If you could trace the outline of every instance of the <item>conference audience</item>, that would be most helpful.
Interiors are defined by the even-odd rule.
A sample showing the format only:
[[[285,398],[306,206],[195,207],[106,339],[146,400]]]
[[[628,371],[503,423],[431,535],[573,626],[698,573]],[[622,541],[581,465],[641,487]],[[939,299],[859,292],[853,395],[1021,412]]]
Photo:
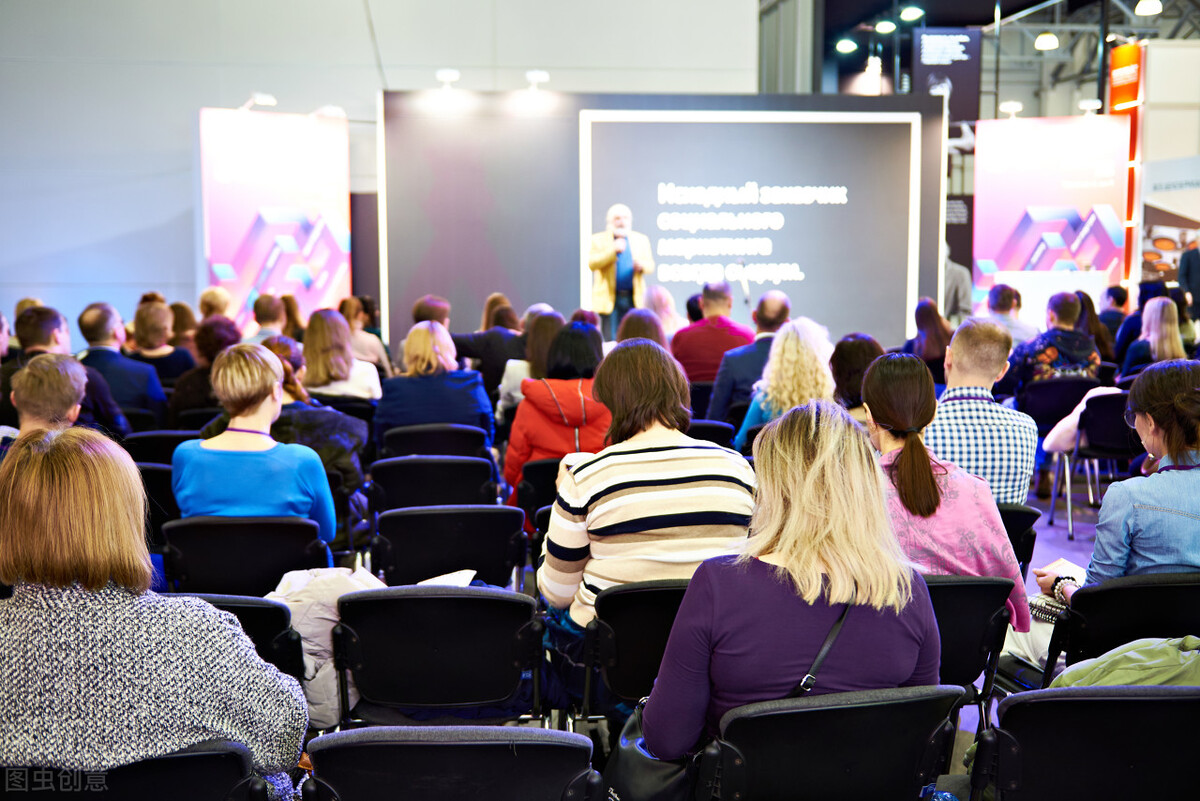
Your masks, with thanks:
[[[382,395],[375,414],[374,427],[378,443],[382,446],[384,435],[391,428],[415,425],[441,423],[477,426],[486,432],[486,444],[490,448],[494,435],[493,412],[478,371],[457,369],[457,353],[451,336],[439,322],[427,321],[413,325],[406,338],[404,356],[405,372],[383,382]]]
[[[1106,326],[1109,331],[1115,346],[1115,340],[1119,329],[1126,316],[1124,310],[1128,300],[1128,291],[1122,286],[1109,286],[1105,290],[1102,300],[1102,308],[1098,315],[1101,322]]]
[[[381,339],[377,336],[365,330],[365,324],[371,320],[364,311],[360,300],[356,297],[351,296],[342,300],[339,306],[339,312],[347,321],[351,330],[351,348],[355,359],[368,362],[374,365],[381,374],[381,378],[391,378],[394,373],[388,354]]]
[[[215,315],[207,318],[198,326],[195,336],[195,345],[199,356],[197,366],[179,377],[176,381],[169,403],[167,419],[167,425],[173,428],[179,424],[179,417],[183,412],[195,409],[211,409],[220,406],[211,383],[212,365],[218,354],[227,348],[240,342],[241,334],[235,323],[226,317]]]
[[[737,404],[748,404],[756,382],[762,377],[774,336],[781,326],[790,319],[790,300],[786,294],[777,290],[769,290],[761,296],[752,316],[756,329],[754,343],[730,349],[721,356],[707,410],[694,410],[706,418],[721,421],[727,420],[731,407]]]
[[[182,349],[189,353],[195,362],[199,362],[199,357],[194,340],[195,334],[198,324],[194,313],[189,305],[183,302],[177,302],[169,305],[173,315],[172,334],[168,342],[172,347]]]
[[[20,298],[15,307],[13,320],[15,327],[15,322],[25,310],[32,308],[41,307],[45,305],[40,299],[31,297]],[[7,359],[12,359],[21,356],[22,344],[19,339],[14,330],[10,336]]]
[[[50,307],[34,306],[24,310],[14,321],[14,331],[23,344],[22,353],[0,366],[0,425],[19,427],[19,418],[11,397],[13,377],[40,353],[71,355],[71,349],[69,324],[60,312]],[[114,398],[106,380],[100,372],[85,365],[87,380],[77,424],[98,430],[121,439],[131,433],[131,427]]]
[[[1020,568],[987,482],[950,462],[939,459],[927,451],[920,434],[933,419],[937,405],[933,377],[924,362],[910,354],[888,354],[877,359],[866,371],[862,389],[867,412],[866,428],[872,444],[881,454],[880,463],[888,479],[887,504],[894,534],[907,557],[926,575],[994,576],[1013,579],[1014,586],[1007,604],[1014,629],[1027,632],[1031,619]]]
[[[924,431],[924,444],[941,461],[953,463],[970,474],[986,481],[996,503],[1025,504],[1034,468],[1038,436],[1036,422],[1028,415],[996,403],[991,387],[1009,370],[1008,356],[1012,346],[1012,337],[1003,326],[987,318],[968,318],[957,329],[947,349],[945,363],[947,384],[937,406],[935,415]]]
[[[162,302],[141,303],[135,312],[134,327],[135,343],[129,354],[132,359],[151,365],[156,371],[162,384],[171,387],[181,375],[197,365],[190,351],[169,344],[173,332],[174,314],[170,306]]]
[[[945,350],[954,331],[949,323],[942,317],[935,301],[926,297],[919,300],[914,313],[918,333],[915,338],[907,340],[901,350],[903,353],[916,355],[926,363],[934,377],[935,383],[945,384],[944,365]]]
[[[381,395],[381,383],[378,371],[373,364],[355,358],[351,346],[351,330],[345,318],[334,309],[321,309],[311,314],[305,335],[304,354],[307,365],[305,387],[311,393],[327,396],[377,400]]]
[[[754,332],[730,319],[732,308],[732,296],[729,283],[722,281],[706,283],[701,294],[701,305],[703,319],[679,330],[671,341],[671,351],[683,368],[690,382],[714,382],[724,352],[739,346],[751,344],[754,340]]]
[[[197,598],[162,596],[149,591],[153,570],[143,534],[148,505],[138,471],[129,455],[101,434],[76,428],[63,431],[30,431],[15,442],[0,468],[0,582],[14,585],[12,597],[0,603],[0,765],[21,766],[97,772],[164,755],[209,740],[232,740],[248,747],[254,771],[267,779],[272,798],[291,799],[296,791],[287,773],[296,767],[308,722],[306,700],[298,682],[262,660],[234,617]]]
[[[122,408],[148,410],[160,424],[166,417],[167,400],[155,368],[126,356],[120,351],[126,340],[125,327],[120,315],[110,303],[92,303],[80,314],[77,323],[89,347],[80,356],[80,362],[102,374],[110,387],[113,397]]]
[[[475,333],[482,333],[494,326],[493,317],[496,310],[502,306],[507,306],[512,307],[512,303],[504,293],[494,292],[486,296],[482,312],[481,324]]]
[[[562,457],[568,453],[600,451],[612,419],[606,407],[595,399],[592,389],[595,372],[602,359],[602,338],[598,328],[582,323],[573,323],[560,329],[549,346],[544,377],[526,379],[522,384],[523,399],[516,410],[505,459],[504,479],[515,488],[520,481],[522,468],[527,461]]]
[[[1047,330],[1033,339],[1016,346],[1009,360],[1018,394],[1028,383],[1064,377],[1097,377],[1101,360],[1093,340],[1086,334],[1074,329],[1082,307],[1075,293],[1061,292],[1050,297],[1047,308]]]
[[[281,334],[298,343],[302,343],[306,326],[296,297],[290,294],[286,294],[279,297],[283,303],[285,312],[285,323]]]
[[[457,334],[452,336],[454,346],[459,358],[469,358],[478,360],[484,388],[489,398],[496,397],[506,364],[511,359],[523,359],[526,352],[526,334],[520,330],[520,321],[513,307],[507,304],[494,307],[490,320],[490,326],[484,331],[471,334]]]
[[[1004,326],[1009,332],[1015,344],[1020,344],[1033,339],[1038,336],[1039,332],[1036,328],[1021,321],[1018,316],[1020,307],[1019,293],[1010,286],[1003,284],[995,284],[989,292],[987,302],[989,313],[988,318]]]
[[[25,367],[13,375],[11,401],[17,411],[20,429],[0,436],[0,460],[4,457],[17,437],[41,429],[53,431],[71,427],[79,416],[87,382],[85,367],[72,357],[64,354],[41,353],[30,359]]]
[[[1141,281],[1138,286],[1138,308],[1126,316],[1117,332],[1114,350],[1117,364],[1123,364],[1129,347],[1141,336],[1142,314],[1147,303],[1152,299],[1158,297],[1168,296],[1168,291],[1164,282],[1160,280]]]
[[[1186,296],[1182,288],[1177,286],[1168,289],[1168,295],[1176,305],[1179,323],[1180,334],[1186,351],[1189,355],[1194,352],[1196,341],[1196,329],[1195,322],[1190,314]]]
[[[828,401],[816,400],[791,410],[765,428],[753,447],[759,483],[751,524],[752,536],[737,555],[710,559],[696,569],[674,623],[654,688],[642,712],[645,743],[652,755],[666,760],[681,757],[705,737],[718,735],[720,718],[729,710],[750,703],[784,698],[804,679],[835,622],[844,615],[844,624],[809,695],[939,683],[940,636],[925,581],[913,571],[891,531],[883,491],[884,480],[865,434],[843,409]]]
[[[678,314],[673,296],[665,287],[659,284],[655,284],[646,288],[646,308],[654,312],[661,322],[665,338],[669,342],[677,331],[689,324],[689,320]]]
[[[1091,296],[1085,292],[1081,290],[1074,292],[1081,303],[1080,315],[1075,325],[1075,330],[1090,336],[1095,344],[1102,361],[1113,363],[1115,359],[1113,336],[1097,315]]]
[[[250,344],[260,344],[265,340],[272,337],[281,335],[287,324],[287,316],[286,305],[280,298],[267,294],[261,294],[255,300],[253,306],[253,315],[258,328],[254,334],[243,338],[243,342]]]
[[[536,380],[546,378],[546,359],[552,342],[565,323],[561,314],[551,309],[547,312],[535,315],[525,323],[526,349],[524,359],[510,359],[506,364],[499,389],[499,398],[495,415],[497,424],[510,422],[523,396],[523,381],[531,378]]]
[[[781,415],[789,409],[816,399],[832,400],[834,386],[828,363],[819,356],[812,335],[814,328],[804,325],[800,319],[784,324],[774,336],[762,377],[755,385],[749,407],[734,440],[734,449],[745,450],[750,430]]]
[[[834,398],[850,415],[857,423],[866,424],[866,414],[863,404],[861,387],[863,376],[867,368],[873,361],[884,353],[882,346],[872,337],[864,333],[851,333],[842,338],[835,346],[830,361],[830,368],[834,383]]]
[[[198,304],[202,322],[213,316],[228,316],[229,307],[232,302],[232,298],[228,290],[220,286],[210,286],[203,290],[200,295]]]
[[[1169,297],[1157,297],[1148,301],[1142,311],[1142,323],[1140,336],[1128,348],[1121,370],[1122,377],[1134,375],[1147,365],[1155,362],[1187,358],[1180,335],[1177,304]]]

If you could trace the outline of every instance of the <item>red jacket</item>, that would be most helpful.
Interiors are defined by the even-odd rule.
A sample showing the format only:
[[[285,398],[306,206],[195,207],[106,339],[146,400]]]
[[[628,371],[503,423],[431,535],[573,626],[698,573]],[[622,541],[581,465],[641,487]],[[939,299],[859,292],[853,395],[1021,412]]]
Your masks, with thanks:
[[[511,430],[505,464],[505,480],[515,487],[520,480],[522,468],[526,461],[561,457],[574,452],[596,452],[604,448],[604,439],[611,421],[610,411],[592,396],[592,379],[526,379],[521,383],[524,398],[518,406]]]

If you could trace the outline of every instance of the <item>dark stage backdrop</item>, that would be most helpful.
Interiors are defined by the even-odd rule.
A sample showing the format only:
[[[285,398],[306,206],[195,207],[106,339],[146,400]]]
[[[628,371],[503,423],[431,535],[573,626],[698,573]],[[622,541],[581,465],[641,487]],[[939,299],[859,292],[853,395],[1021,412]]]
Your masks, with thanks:
[[[650,236],[659,268],[651,280],[670,289],[682,314],[683,300],[707,280],[723,276],[734,284],[735,318],[748,323],[751,306],[766,289],[780,288],[792,296],[794,312],[826,324],[835,338],[854,330],[868,330],[887,345],[900,344],[911,325],[911,310],[918,296],[939,297],[943,156],[942,99],[935,97],[580,95],[438,92],[385,93],[382,136],[385,164],[380,193],[381,295],[386,296],[392,346],[406,335],[412,303],[425,292],[443,295],[453,303],[451,327],[458,332],[476,329],[483,300],[490,291],[503,291],[520,311],[541,300],[569,313],[590,297],[590,276],[583,265],[588,233],[603,229],[607,206],[620,201],[633,207],[633,228]]]

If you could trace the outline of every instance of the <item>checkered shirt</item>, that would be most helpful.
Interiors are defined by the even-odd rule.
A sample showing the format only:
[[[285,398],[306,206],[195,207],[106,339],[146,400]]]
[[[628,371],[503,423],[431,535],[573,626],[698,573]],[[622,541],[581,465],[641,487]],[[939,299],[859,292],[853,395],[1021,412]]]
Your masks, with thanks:
[[[981,387],[959,387],[945,390],[940,400],[935,417],[923,434],[926,447],[942,460],[952,462],[970,473],[987,481],[997,503],[1025,503],[1034,467],[1038,435],[1036,424],[1029,415],[1002,406],[994,401],[989,390]]]

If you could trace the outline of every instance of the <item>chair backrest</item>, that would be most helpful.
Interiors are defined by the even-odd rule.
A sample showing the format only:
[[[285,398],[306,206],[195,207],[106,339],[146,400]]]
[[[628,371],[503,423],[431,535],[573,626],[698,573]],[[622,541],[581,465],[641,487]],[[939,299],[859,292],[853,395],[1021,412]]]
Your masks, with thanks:
[[[266,782],[252,773],[252,759],[246,745],[229,741],[212,740],[200,743],[167,755],[100,771],[81,771],[40,767],[8,766],[3,769],[7,780],[0,787],[0,797],[50,799],[69,801],[80,798],[125,801],[132,799],[155,799],[167,797],[182,801],[265,801],[268,797]]]
[[[600,801],[602,790],[600,778],[590,766],[591,741],[584,735],[555,730],[482,726],[390,727],[383,726],[331,733],[310,741],[307,748],[316,777],[304,785],[304,801],[368,801],[388,797],[417,801]]]
[[[487,434],[483,429],[476,426],[456,424],[424,424],[391,428],[383,434],[384,448],[387,456],[433,455],[481,457],[486,448]]]
[[[144,432],[151,431],[161,428],[157,418],[152,412],[147,409],[131,407],[121,407],[121,411],[130,424],[131,428],[134,432]]]
[[[1119,370],[1119,365],[1111,362],[1106,362],[1102,361],[1099,368],[1098,379],[1102,386],[1114,386],[1116,375]]]
[[[363,702],[387,707],[460,708],[498,704],[514,696],[519,689],[523,670],[533,670],[535,681],[542,650],[542,626],[533,597],[498,589],[423,586],[391,588],[356,592],[340,596],[338,603],[340,622],[333,630],[334,654],[340,669],[350,671]]]
[[[1097,458],[1129,459],[1143,453],[1145,449],[1137,433],[1125,424],[1123,417],[1128,401],[1129,391],[1122,391],[1114,394],[1099,395],[1088,400],[1079,420],[1078,430],[1081,437],[1086,437],[1087,445],[1077,449],[1078,455]]]
[[[315,522],[305,519],[281,517],[193,517],[165,523],[162,530],[167,546],[164,552],[164,566],[168,583],[174,582],[179,592],[204,592],[235,595],[262,596],[275,589],[284,573],[288,571],[328,566],[328,551],[318,539],[319,527]]]
[[[464,569],[474,569],[479,580],[499,587],[509,584],[518,555],[523,553],[521,546],[525,512],[515,507],[491,505],[421,506],[391,510],[381,515],[378,522],[378,534],[371,542],[371,562],[373,569],[382,570],[386,583],[392,586],[415,584],[420,581]]]
[[[180,430],[201,430],[210,422],[222,414],[224,409],[218,407],[206,407],[189,409],[179,412],[176,418],[176,427]]]
[[[1132,386],[1137,377],[1137,371],[1123,376],[1116,382],[1115,386],[1120,389],[1128,391]]]
[[[752,427],[747,431],[747,435],[745,443],[742,448],[742,453],[748,457],[752,455],[753,449],[753,445],[758,436],[766,425],[766,422]]]
[[[649,694],[653,687],[672,626],[689,583],[686,579],[665,580],[630,583],[606,589],[597,595],[595,603],[596,617],[588,626],[589,637],[592,637],[606,685],[616,695],[628,701],[635,701]]]
[[[375,402],[365,399],[342,396],[334,396],[312,393],[311,397],[322,404],[338,411],[368,422],[373,424],[376,408]]]
[[[693,419],[689,425],[687,435],[694,438],[714,443],[726,447],[732,447],[732,442],[736,430],[727,422],[703,419]]]
[[[173,493],[172,482],[172,467],[168,464],[136,463],[147,495],[148,505],[147,532],[151,544],[161,547],[166,543],[161,534],[163,525],[169,521],[179,519],[181,514]]]
[[[135,432],[124,439],[121,443],[135,462],[162,464],[168,465],[172,464],[173,454],[177,446],[185,441],[199,438],[198,431],[168,430]]]
[[[731,404],[724,420],[734,426],[735,431],[741,426],[749,407],[749,401],[738,401]]]
[[[484,458],[452,456],[406,456],[385,459],[375,462],[371,468],[371,477],[377,489],[372,498],[379,511],[417,506],[494,503],[496,496],[492,463]]]
[[[551,504],[538,509],[535,515],[534,524],[536,531],[544,535],[548,528],[551,514],[553,508]]]
[[[1187,767],[1195,757],[1195,723],[1200,715],[1200,687],[1123,686],[1062,688],[1018,693],[1003,699],[998,706],[998,727],[982,734],[971,784],[993,778],[1003,801],[1021,801],[1065,797],[1105,800],[1126,799],[1181,798],[1189,795]]]
[[[705,750],[702,778],[706,785],[718,760],[720,800],[751,799],[758,801],[794,801],[840,799],[916,799],[920,787],[933,780],[947,740],[954,732],[947,716],[964,695],[962,686],[933,686],[840,693],[752,704],[731,710],[722,717],[720,743]]]
[[[690,382],[690,400],[693,417],[704,418],[707,412],[713,388],[713,382]]]
[[[529,516],[542,507],[552,505],[557,495],[556,485],[560,458],[526,461],[522,467],[521,479],[518,490],[518,498],[521,506]]]
[[[998,504],[999,513],[1021,570],[1023,579],[1027,579],[1029,566],[1036,542],[1037,535],[1034,525],[1041,515],[1041,510],[1022,504]]]
[[[194,593],[193,597],[201,598],[217,608],[235,614],[244,631],[254,644],[259,656],[285,673],[301,680],[306,678],[303,659],[302,637],[291,626],[290,609],[283,603],[258,597]]]
[[[945,684],[971,685],[990,668],[994,678],[994,669],[1003,645],[1009,618],[1006,602],[1013,590],[1013,580],[1005,578],[966,576],[942,576],[927,575],[925,577],[940,633],[941,655],[940,676]]]
[[[1045,436],[1058,422],[1067,417],[1090,390],[1101,385],[1097,379],[1084,377],[1064,377],[1026,383],[1018,394],[1017,405],[1019,410],[1031,416],[1037,424],[1040,436]]]

